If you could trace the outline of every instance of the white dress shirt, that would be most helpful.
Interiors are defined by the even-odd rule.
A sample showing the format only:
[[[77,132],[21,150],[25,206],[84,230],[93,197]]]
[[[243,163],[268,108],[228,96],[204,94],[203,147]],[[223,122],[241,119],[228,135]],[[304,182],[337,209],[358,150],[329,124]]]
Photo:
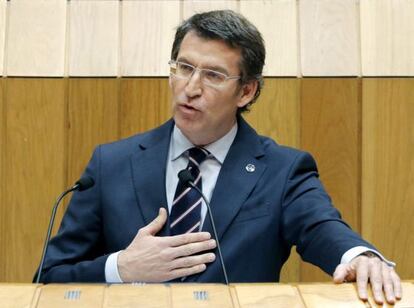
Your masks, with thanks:
[[[166,188],[168,211],[170,214],[176,188],[178,183],[178,172],[186,168],[188,163],[188,156],[187,151],[194,146],[183,134],[178,127],[174,126],[170,141],[166,172]],[[212,154],[200,165],[200,171],[202,175],[202,192],[210,202],[213,192],[221,167],[233,141],[237,133],[237,122],[227,134],[218,140],[204,147]],[[123,282],[119,275],[117,263],[117,259],[120,251],[110,255],[107,260],[105,266],[105,277],[107,283],[121,283]],[[349,263],[352,259],[364,252],[371,251],[376,254],[391,266],[395,266],[395,263],[388,261],[378,252],[363,246],[357,246],[346,251],[341,259],[341,264]],[[201,211],[201,222],[200,229],[201,231],[207,212],[207,208],[203,199]]]

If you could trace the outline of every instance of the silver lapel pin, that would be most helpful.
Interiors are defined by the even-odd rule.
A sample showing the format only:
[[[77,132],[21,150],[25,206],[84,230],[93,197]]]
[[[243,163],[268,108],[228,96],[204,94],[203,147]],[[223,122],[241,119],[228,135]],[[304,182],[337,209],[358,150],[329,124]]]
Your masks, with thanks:
[[[247,164],[245,168],[247,172],[251,173],[255,171],[255,165],[251,164]]]

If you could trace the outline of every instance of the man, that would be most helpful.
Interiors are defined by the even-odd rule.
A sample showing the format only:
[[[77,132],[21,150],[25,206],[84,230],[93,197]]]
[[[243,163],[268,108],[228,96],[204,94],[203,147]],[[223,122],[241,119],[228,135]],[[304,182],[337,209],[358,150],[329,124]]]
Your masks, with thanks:
[[[278,281],[281,267],[289,256],[291,247],[295,245],[304,260],[313,263],[334,276],[334,282],[357,281],[360,298],[367,299],[367,283],[370,279],[376,301],[383,303],[383,290],[389,304],[401,297],[400,281],[392,266],[368,243],[363,240],[344,223],[319,181],[315,162],[309,154],[277,145],[274,141],[258,135],[240,116],[259,97],[265,56],[264,45],[260,34],[254,26],[241,16],[231,11],[215,11],[196,15],[183,22],[177,30],[172,50],[170,84],[172,93],[173,119],[156,129],[115,143],[99,146],[95,151],[85,173],[95,179],[96,185],[87,191],[74,194],[58,234],[51,242],[43,276],[44,282],[88,281],[127,282],[137,281],[152,282],[174,281],[223,282],[223,277],[220,263],[216,258],[216,241],[211,238],[212,223],[206,216],[206,207],[198,193],[179,182],[177,175],[180,170],[187,168],[210,202],[230,282],[255,282]]]

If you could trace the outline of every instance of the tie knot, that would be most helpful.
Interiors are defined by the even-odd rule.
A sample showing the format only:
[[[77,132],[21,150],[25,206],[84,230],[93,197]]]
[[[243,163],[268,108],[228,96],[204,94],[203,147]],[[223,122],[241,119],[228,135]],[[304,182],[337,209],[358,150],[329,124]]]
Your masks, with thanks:
[[[206,159],[209,154],[209,153],[206,149],[198,147],[194,147],[190,149],[189,150],[189,157],[197,162],[198,166],[199,165]]]

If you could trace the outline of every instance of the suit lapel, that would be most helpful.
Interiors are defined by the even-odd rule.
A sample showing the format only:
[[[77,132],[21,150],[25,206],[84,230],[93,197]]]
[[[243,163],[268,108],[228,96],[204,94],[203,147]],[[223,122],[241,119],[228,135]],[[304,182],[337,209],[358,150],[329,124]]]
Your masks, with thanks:
[[[143,137],[136,152],[131,157],[131,164],[135,193],[140,210],[146,225],[152,221],[157,215],[160,207],[168,208],[167,204],[165,187],[166,167],[171,132],[173,125],[173,121],[171,120]],[[168,235],[169,231],[168,222],[158,235]]]
[[[213,217],[216,225],[219,241],[227,229],[254,187],[267,166],[258,159],[264,155],[262,146],[256,133],[241,117],[238,124],[238,132],[234,141],[227,155],[220,171],[210,204]],[[208,215],[203,226],[203,230],[212,233],[212,227]]]

